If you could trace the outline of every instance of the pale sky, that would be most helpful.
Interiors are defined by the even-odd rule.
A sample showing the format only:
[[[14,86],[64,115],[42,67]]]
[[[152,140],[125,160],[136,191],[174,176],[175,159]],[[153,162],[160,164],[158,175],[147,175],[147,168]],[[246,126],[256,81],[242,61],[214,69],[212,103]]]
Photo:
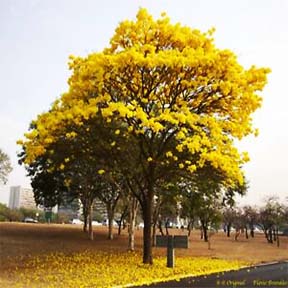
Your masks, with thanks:
[[[172,21],[205,31],[212,27],[216,27],[215,40],[217,47],[230,49],[238,55],[240,63],[247,67],[253,65],[270,67],[273,71],[269,76],[269,82],[263,93],[263,107],[254,114],[255,126],[259,128],[260,134],[257,138],[249,137],[238,146],[242,149],[249,152],[251,160],[245,167],[246,174],[250,186],[247,196],[239,201],[243,204],[260,204],[263,198],[272,195],[277,195],[282,199],[288,196],[288,186],[286,176],[288,179],[288,130],[286,126],[288,119],[287,71],[288,63],[288,1],[284,0],[182,0],[148,0],[144,1],[130,0],[90,0],[0,0],[0,95],[1,99],[0,114],[0,147],[11,157],[14,171],[9,175],[9,183],[5,186],[0,186],[0,202],[7,203],[9,196],[9,186],[14,185],[30,187],[30,181],[25,175],[25,170],[17,164],[16,154],[19,149],[16,144],[16,140],[23,137],[31,121],[40,113],[49,109],[51,103],[67,89],[67,81],[69,74],[67,63],[69,54],[84,56],[93,51],[100,51],[108,44],[118,23],[125,19],[134,19],[139,7],[147,8],[154,17],[158,18],[163,11],[167,12]]]

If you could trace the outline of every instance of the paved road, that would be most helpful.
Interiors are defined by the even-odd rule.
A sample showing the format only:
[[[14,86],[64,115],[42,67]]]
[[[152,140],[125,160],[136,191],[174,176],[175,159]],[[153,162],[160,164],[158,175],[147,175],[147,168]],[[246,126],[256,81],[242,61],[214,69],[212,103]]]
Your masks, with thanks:
[[[147,286],[140,286],[143,287],[193,287],[202,288],[206,287],[223,288],[230,288],[228,287],[237,288],[241,287],[246,288],[288,288],[288,261],[286,262],[278,263],[253,267],[230,272],[215,274],[209,276],[193,277],[183,279],[179,281],[174,281],[164,282]]]

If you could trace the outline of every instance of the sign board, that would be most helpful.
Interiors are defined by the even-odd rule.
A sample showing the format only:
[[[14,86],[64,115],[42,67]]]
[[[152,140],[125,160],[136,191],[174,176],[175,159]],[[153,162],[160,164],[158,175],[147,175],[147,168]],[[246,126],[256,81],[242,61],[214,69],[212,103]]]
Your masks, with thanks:
[[[188,236],[180,235],[171,236],[173,237],[173,247],[176,248],[181,248],[188,249],[189,247],[189,245]],[[161,236],[163,235],[156,235],[156,247],[167,247],[168,243],[168,239],[169,235]]]
[[[181,248],[188,249],[189,247],[189,245],[188,236],[180,235],[175,235],[174,238],[174,248]]]
[[[187,249],[188,247],[188,236],[178,235],[173,236],[169,235],[164,236],[160,235],[156,235],[156,247],[166,247],[167,249],[167,267],[169,267],[173,268],[174,266],[174,248],[183,248]]]
[[[156,236],[156,247],[167,247],[168,242],[168,238],[167,236],[157,235]]]

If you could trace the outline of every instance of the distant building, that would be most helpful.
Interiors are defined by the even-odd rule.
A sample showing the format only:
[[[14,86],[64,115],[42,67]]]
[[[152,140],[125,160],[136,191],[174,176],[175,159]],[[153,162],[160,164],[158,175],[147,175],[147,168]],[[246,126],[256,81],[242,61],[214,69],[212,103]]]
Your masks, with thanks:
[[[30,188],[24,188],[20,186],[11,186],[10,189],[9,208],[13,209],[15,208],[19,208],[21,207],[33,209],[37,208],[37,206],[34,199],[34,194],[32,189]]]

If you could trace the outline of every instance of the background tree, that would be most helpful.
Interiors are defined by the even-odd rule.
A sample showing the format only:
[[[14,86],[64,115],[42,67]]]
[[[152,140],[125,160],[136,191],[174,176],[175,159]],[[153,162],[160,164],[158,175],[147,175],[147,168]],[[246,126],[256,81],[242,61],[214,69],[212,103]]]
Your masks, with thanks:
[[[129,203],[129,215],[128,238],[128,248],[130,251],[134,251],[135,249],[135,237],[134,233],[135,229],[136,221],[139,205],[139,203],[136,197],[131,193],[130,192],[128,197]]]
[[[9,208],[7,207],[8,206],[2,203],[0,203],[0,222],[4,221],[8,221],[8,216],[7,218]]]
[[[245,231],[246,238],[248,238],[247,225],[246,217],[242,208],[237,207],[237,209],[235,209],[234,219],[233,224],[234,229],[235,227],[235,234],[234,239],[237,241],[241,233]]]
[[[127,223],[131,223],[129,221],[129,207],[130,201],[129,197],[124,197],[120,195],[120,197],[117,204],[116,211],[115,211],[118,216],[117,220],[118,228],[118,235],[122,235],[121,234],[122,229],[125,229],[127,225]]]
[[[236,217],[237,219],[237,213],[235,208],[233,207],[225,207],[223,210],[223,216],[224,228],[224,232],[226,232],[227,237],[230,237],[231,233],[231,229],[233,226],[233,222],[234,224]]]
[[[152,221],[152,232],[153,246],[155,246],[156,237],[156,229],[158,226],[161,235],[165,235],[162,228],[165,227],[166,235],[169,235],[169,231],[170,223],[175,221],[178,213],[179,193],[179,189],[177,183],[168,183],[166,182],[156,189],[156,194],[154,198],[154,203]]]
[[[0,184],[1,182],[5,184],[6,184],[8,175],[12,170],[11,162],[10,161],[9,156],[0,149]]]
[[[108,239],[111,240],[113,239],[113,224],[116,208],[116,206],[121,196],[122,190],[124,188],[117,185],[114,184],[116,183],[102,182],[98,181],[98,193],[97,198],[101,200],[106,205],[108,220]],[[101,184],[101,188],[99,187]]]
[[[269,197],[266,201],[266,202],[265,206],[260,209],[259,214],[258,222],[264,233],[268,243],[273,244],[274,240],[276,242],[278,246],[280,245],[279,236],[279,229],[281,225],[287,221],[287,219],[285,219],[285,209],[283,205],[279,203],[278,199],[274,197]]]
[[[246,221],[246,238],[248,238],[247,227],[248,226],[250,230],[250,234],[252,238],[254,238],[254,234],[255,226],[257,223],[257,219],[258,213],[256,207],[248,206],[244,206],[243,209],[244,216]]]

